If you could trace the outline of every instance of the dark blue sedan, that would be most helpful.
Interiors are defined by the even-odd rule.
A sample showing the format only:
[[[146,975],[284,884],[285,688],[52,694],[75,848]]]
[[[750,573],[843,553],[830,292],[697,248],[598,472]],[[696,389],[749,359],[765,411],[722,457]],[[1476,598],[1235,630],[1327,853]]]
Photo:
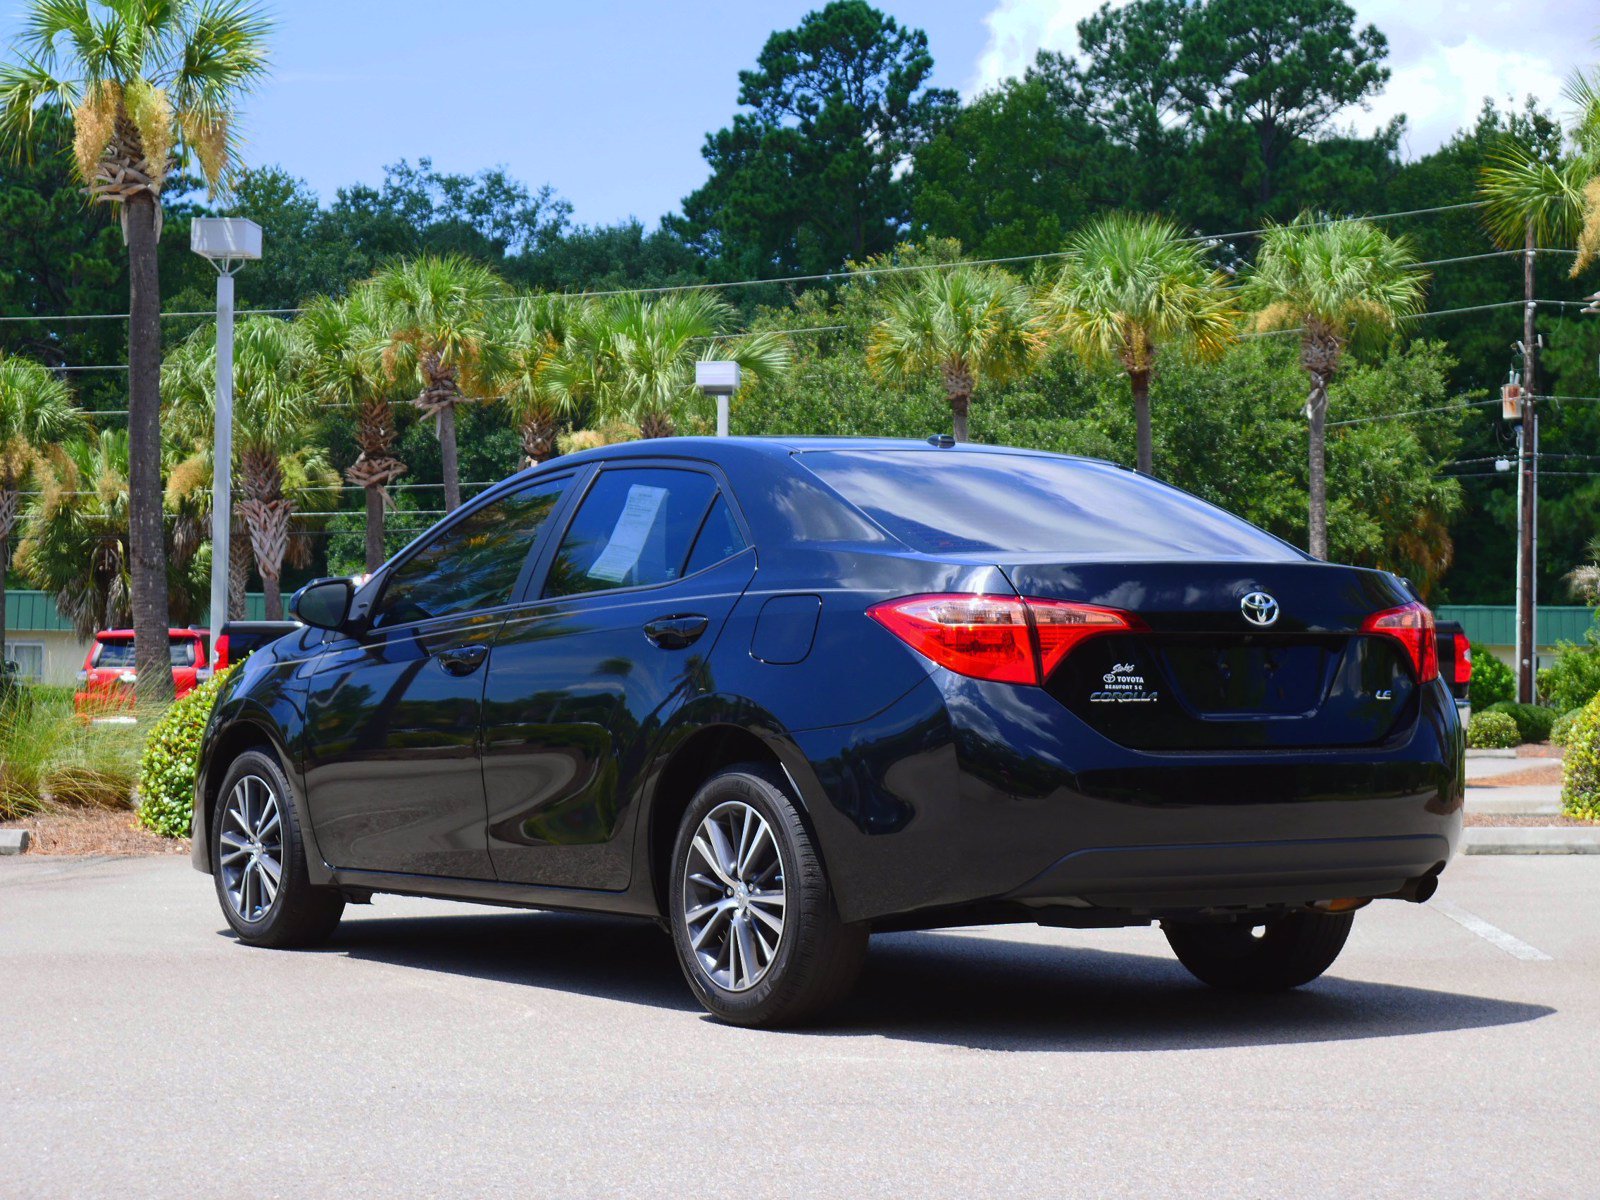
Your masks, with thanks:
[[[1461,834],[1464,740],[1436,655],[1432,616],[1402,580],[1386,572],[1325,564],[1182,490],[1106,462],[938,441],[683,438],[605,447],[534,467],[477,496],[357,586],[341,578],[308,584],[292,603],[306,629],[253,655],[220,696],[206,734],[195,808],[194,864],[213,875],[224,915],[245,943],[309,945],[332,935],[345,905],[384,892],[651,917],[670,930],[689,985],[708,1010],[734,1023],[778,1026],[812,1017],[849,991],[873,931],[1018,921],[1082,928],[1160,923],[1183,964],[1216,987],[1270,991],[1308,983],[1335,961],[1357,909],[1374,899],[1426,900]]]

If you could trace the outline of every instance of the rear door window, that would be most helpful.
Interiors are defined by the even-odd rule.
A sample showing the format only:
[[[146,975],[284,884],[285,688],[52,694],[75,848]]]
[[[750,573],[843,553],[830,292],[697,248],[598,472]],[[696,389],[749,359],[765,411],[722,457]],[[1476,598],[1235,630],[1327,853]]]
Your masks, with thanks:
[[[714,479],[699,471],[668,468],[614,468],[601,473],[579,506],[552,561],[543,595],[553,597],[665,583],[683,577],[691,546],[718,491]]]
[[[1007,552],[1143,559],[1190,555],[1258,560],[1300,561],[1300,556],[1284,543],[1231,514],[1185,492],[1107,463],[1023,454],[873,450],[807,452],[798,459],[840,495],[914,550],[926,553]]]

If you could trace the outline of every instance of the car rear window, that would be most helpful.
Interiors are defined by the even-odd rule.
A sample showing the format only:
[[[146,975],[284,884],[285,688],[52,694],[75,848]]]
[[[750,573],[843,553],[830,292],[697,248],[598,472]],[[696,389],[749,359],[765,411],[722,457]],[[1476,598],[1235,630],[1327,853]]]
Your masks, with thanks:
[[[1284,543],[1225,511],[1188,494],[1110,464],[1022,454],[862,450],[806,452],[799,460],[852,504],[913,549],[927,553],[1005,552],[1147,559],[1175,554],[1294,561],[1298,556]]]
[[[95,668],[108,669],[134,669],[136,662],[134,639],[130,638],[107,639],[97,642],[92,664]],[[170,644],[170,660],[173,666],[188,666],[196,663],[196,642],[192,639],[171,639]]]

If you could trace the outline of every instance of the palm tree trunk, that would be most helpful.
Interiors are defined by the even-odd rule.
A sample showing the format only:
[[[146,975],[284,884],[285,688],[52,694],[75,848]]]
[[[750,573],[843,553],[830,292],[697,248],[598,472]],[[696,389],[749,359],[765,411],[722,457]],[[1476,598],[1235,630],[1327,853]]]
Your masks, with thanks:
[[[129,368],[129,511],[130,575],[137,678],[136,690],[139,703],[159,703],[173,699],[174,689],[168,641],[169,617],[167,568],[163,531],[163,491],[161,470],[160,355],[160,302],[155,197],[141,192],[123,202],[130,272]]]
[[[385,556],[383,495],[381,486],[368,486],[365,490],[366,513],[365,536],[365,568],[369,574],[381,566]]]
[[[9,568],[9,531],[0,535],[0,671],[2,671],[7,660],[6,649],[6,575]]]
[[[1150,371],[1131,371],[1129,375],[1136,418],[1137,470],[1147,474],[1153,473],[1153,449],[1149,393]]]
[[[1327,510],[1325,459],[1326,417],[1328,396],[1326,379],[1314,375],[1312,388],[1308,400],[1309,424],[1309,451],[1308,474],[1309,502],[1309,551],[1313,557],[1323,560],[1328,559]]]
[[[967,442],[969,438],[968,418],[974,382],[970,371],[963,362],[947,362],[942,369],[943,380],[952,414],[952,431],[956,442]]]
[[[660,411],[649,411],[642,415],[639,426],[642,439],[664,438],[675,436],[676,432],[675,424],[669,415]]]
[[[540,413],[529,418],[523,424],[521,432],[522,447],[526,466],[537,465],[549,459],[553,453],[557,423],[546,414]]]
[[[227,612],[228,620],[244,620],[247,615],[247,587],[252,555],[247,531],[235,512],[230,537],[230,551]]]
[[[443,406],[439,412],[439,436],[445,505],[446,511],[453,511],[459,507],[461,502],[455,406],[452,402]]]

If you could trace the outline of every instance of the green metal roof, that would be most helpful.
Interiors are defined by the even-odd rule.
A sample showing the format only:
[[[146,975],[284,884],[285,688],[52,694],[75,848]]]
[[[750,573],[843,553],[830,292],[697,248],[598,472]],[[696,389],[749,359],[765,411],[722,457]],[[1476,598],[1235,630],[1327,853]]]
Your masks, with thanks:
[[[7,631],[23,632],[72,631],[73,623],[60,613],[51,594],[35,590],[17,590],[7,589],[5,603],[5,618]]]
[[[1434,610],[1437,620],[1458,622],[1464,629],[1470,641],[1476,644],[1510,646],[1516,643],[1516,611],[1514,605],[1441,605]],[[1536,632],[1539,646],[1552,646],[1561,641],[1581,643],[1587,630],[1595,623],[1597,609],[1581,606],[1541,606],[1537,609]]]
[[[5,627],[8,632],[72,632],[73,623],[60,613],[51,594],[39,590],[8,589],[5,602]],[[246,597],[246,620],[264,620],[265,610],[264,595],[250,592]],[[197,624],[207,624],[207,610],[203,610],[196,620]]]

